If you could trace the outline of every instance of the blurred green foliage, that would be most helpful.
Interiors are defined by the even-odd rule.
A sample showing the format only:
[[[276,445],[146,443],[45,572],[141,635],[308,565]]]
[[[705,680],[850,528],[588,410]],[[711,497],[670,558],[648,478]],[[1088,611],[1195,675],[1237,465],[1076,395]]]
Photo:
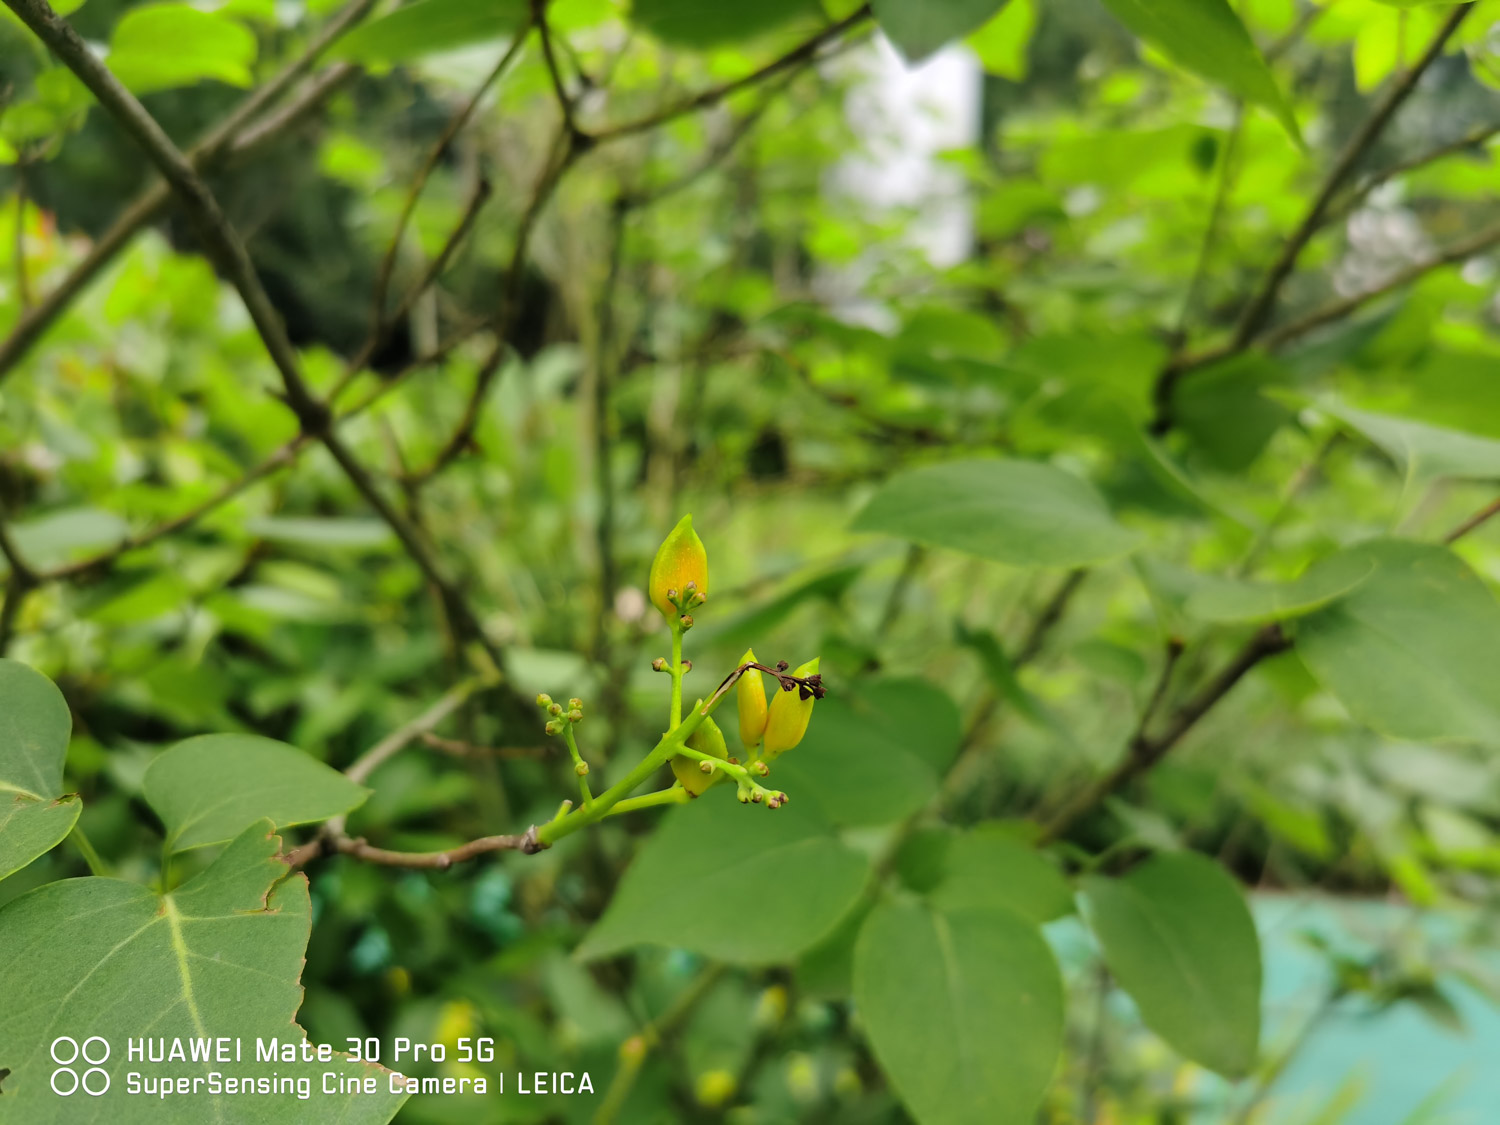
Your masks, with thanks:
[[[272,893],[265,816],[294,844],[317,840],[320,821],[391,852],[434,852],[549,821],[580,781],[530,696],[587,701],[577,736],[596,794],[620,780],[661,739],[670,686],[650,668],[669,643],[645,590],[656,544],[688,510],[707,547],[713,588],[687,636],[686,704],[710,694],[749,644],[770,664],[819,656],[829,695],[769,781],[792,796],[788,809],[739,808],[721,785],[690,805],[606,819],[534,855],[497,850],[441,870],[320,854],[273,892],[312,920],[298,1021],[314,1042],[384,1044],[382,1062],[416,1075],[507,1077],[503,1093],[413,1096],[397,1121],[1288,1122],[1278,1083],[1298,1047],[1291,1029],[1261,1035],[1261,954],[1245,892],[1382,896],[1470,920],[1436,941],[1353,954],[1319,938],[1328,1004],[1407,1005],[1452,1026],[1454,983],[1493,993],[1472,952],[1486,943],[1500,862],[1499,525],[1500,383],[1494,196],[1500,1],[1455,6],[1351,0],[893,0],[729,5],[701,0],[178,4],[94,0],[57,6],[180,147],[192,146],[296,346],[304,376],[387,509],[298,420],[250,317],[124,130],[17,19],[0,9],[0,653],[0,779],[19,799],[0,824],[1,954],[106,868],[127,914],[232,886],[249,902]],[[978,127],[931,158],[928,193],[891,205],[867,190],[923,108],[885,120],[870,94],[944,46]],[[351,785],[339,772],[464,684],[452,707]],[[588,1072],[595,1094],[516,1094],[516,1074]],[[289,65],[303,69],[225,141],[211,129]],[[1076,897],[1091,933],[1084,969],[1056,967]],[[0,1067],[46,1047],[0,1011]],[[391,1059],[396,1038],[450,1045],[442,1064]],[[72,718],[64,776],[56,703],[24,663],[56,682]],[[964,228],[959,261],[932,251],[933,218]],[[292,989],[295,942],[259,950]],[[494,1060],[455,1062],[457,1043],[491,1037]],[[1194,1063],[1238,1081],[1215,1103]],[[1343,1088],[1309,1122],[1358,1110]]]

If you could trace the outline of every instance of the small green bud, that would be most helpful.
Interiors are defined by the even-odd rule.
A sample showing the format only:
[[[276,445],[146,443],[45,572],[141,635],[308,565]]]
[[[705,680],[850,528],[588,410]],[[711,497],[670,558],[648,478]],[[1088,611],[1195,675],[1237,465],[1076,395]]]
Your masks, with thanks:
[[[562,724],[556,720],[551,720],[545,726],[545,731],[548,735],[555,736],[561,733],[562,729]]]
[[[567,713],[567,717],[568,721],[575,724],[581,722],[583,718],[583,712],[575,708]]]
[[[683,630],[691,629],[694,623],[694,620],[691,614],[684,613],[680,616],[679,621]]]
[[[561,705],[556,703],[551,703],[547,708],[548,713],[554,716],[562,715],[563,709]]]
[[[580,698],[574,697],[568,701],[568,706],[570,710],[579,710],[584,706],[583,702]]]
[[[668,664],[666,658],[659,657],[652,661],[652,669],[657,672],[666,672],[668,669]]]
[[[545,708],[550,706],[553,702],[549,694],[543,693],[539,693],[536,698],[536,703],[540,706]]]
[[[575,766],[575,772],[579,777],[588,776],[590,769],[586,762],[580,761]]]
[[[699,763],[699,768],[700,772],[707,774],[713,773],[715,767],[710,762],[704,761]]]

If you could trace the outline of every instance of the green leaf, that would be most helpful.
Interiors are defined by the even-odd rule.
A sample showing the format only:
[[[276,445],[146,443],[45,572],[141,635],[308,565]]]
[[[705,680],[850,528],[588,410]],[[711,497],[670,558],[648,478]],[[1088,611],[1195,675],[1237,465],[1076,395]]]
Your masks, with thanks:
[[[1134,33],[1163,50],[1171,59],[1246,100],[1270,109],[1291,136],[1300,141],[1298,126],[1290,108],[1247,30],[1226,0],[1102,0],[1107,8]]]
[[[1010,833],[1005,825],[996,823],[980,825],[954,839],[947,850],[944,875],[930,897],[938,908],[959,909],[967,905],[1006,908],[1039,925],[1073,912],[1073,893],[1067,881],[1050,861]]]
[[[1336,404],[1318,403],[1318,408],[1362,434],[1396,461],[1406,475],[1408,487],[1443,478],[1482,480],[1500,479],[1500,442],[1460,431],[1403,418],[1360,410]]]
[[[605,957],[635,945],[651,944],[680,948],[732,963],[757,965],[787,962],[825,938],[862,892],[869,873],[868,861],[835,839],[828,825],[796,802],[776,811],[738,805],[728,787],[720,787],[685,806],[672,810],[642,847],[627,870],[607,910],[577,950],[581,958]]]
[[[1375,540],[1346,552],[1373,563],[1373,574],[1343,598],[1297,623],[1296,646],[1301,658],[1317,679],[1338,697],[1354,718],[1392,736],[1417,740],[1450,738],[1500,744],[1500,606],[1484,583],[1455,555],[1439,546],[1396,540]]]
[[[1028,49],[1038,20],[1037,0],[1010,0],[995,16],[968,37],[967,44],[973,50],[987,73],[1018,82],[1025,81],[1029,71]]]
[[[293,1022],[303,995],[299,980],[312,920],[307,880],[276,859],[280,843],[267,821],[248,827],[208,869],[168,895],[159,895],[144,886],[109,878],[82,878],[52,883],[17,898],[0,912],[0,1043],[6,1044],[5,1118],[34,1125],[64,1125],[86,1119],[120,1125],[143,1125],[165,1121],[254,1121],[259,1125],[291,1125],[313,1119],[351,1125],[384,1125],[406,1098],[390,1094],[388,1072],[335,1054],[333,1062],[254,1062],[256,1038],[298,1046],[307,1038]],[[137,1069],[148,1075],[205,1079],[214,1070],[225,1076],[309,1080],[313,1097],[212,1094],[203,1083],[196,1092],[174,1094],[168,1108],[158,1098],[127,1094],[126,1072]],[[57,1037],[101,1038],[110,1050],[89,1090],[108,1082],[107,1092],[87,1100],[89,1112],[81,1116],[80,1100],[55,1095],[50,1081],[58,1068],[49,1053]],[[153,1067],[127,1059],[127,1040],[147,1035],[168,1040],[240,1039],[245,1059],[231,1063],[191,1062]],[[377,1093],[323,1094],[323,1072],[343,1078],[376,1078]],[[102,1056],[102,1044],[89,1047],[90,1057]],[[88,1063],[73,1068],[80,1079]]]
[[[245,530],[249,535],[279,543],[328,549],[378,549],[389,545],[394,541],[389,526],[380,519],[297,517],[262,517],[246,521]]]
[[[910,746],[893,736],[885,719],[867,707],[859,709],[843,698],[828,698],[818,705],[803,743],[775,763],[772,783],[792,795],[794,800],[809,799],[829,822],[842,826],[877,826],[901,820],[922,808],[938,790],[938,774],[918,753],[919,742]]]
[[[1144,1022],[1184,1056],[1221,1074],[1234,1078],[1248,1073],[1257,1059],[1260,1022],[1261,961],[1257,930],[1238,886],[1216,863],[1194,852],[1156,856],[1119,879],[1089,876],[1082,883],[1086,917],[1101,944],[1108,968],[1139,1007]]]
[[[120,517],[109,512],[83,508],[74,508],[54,511],[25,521],[17,521],[10,529],[19,554],[34,567],[50,567],[67,561],[78,553],[91,549],[107,549],[113,547],[129,534],[129,526]]]
[[[1062,1038],[1063,993],[1056,961],[1037,927],[1011,911],[982,905],[934,909],[916,902],[886,902],[878,906],[863,926],[854,954],[855,1004],[876,1057],[905,1105],[921,1125],[1030,1125],[1057,1063]]]
[[[71,715],[61,692],[47,677],[19,662],[0,658],[0,880],[20,869],[54,847],[69,834],[81,811],[81,801],[74,795],[63,796],[63,768],[71,731]]]
[[[934,53],[946,44],[982,27],[1005,6],[1006,0],[873,0],[872,9],[881,29],[909,63],[917,63]]]
[[[254,33],[231,18],[178,3],[162,3],[133,8],[120,19],[112,34],[107,62],[121,82],[137,95],[214,79],[239,88],[252,85],[251,67],[258,51]]]
[[[868,681],[856,690],[860,706],[880,723],[887,739],[898,743],[920,758],[939,774],[946,771],[958,754],[962,738],[962,716],[951,696],[927,680],[915,677],[898,677]]]
[[[994,459],[950,462],[906,471],[888,480],[853,521],[852,530],[885,533],[932,546],[952,549],[1017,566],[1072,567],[1111,560],[1135,550],[1140,536],[1115,522],[1101,497],[1087,482],[1049,465],[1027,461]]]
[[[340,41],[332,53],[337,56],[362,62],[391,64],[405,62],[430,54],[513,35],[529,21],[529,7],[525,0],[416,0],[358,28]]]
[[[1313,564],[1296,580],[1284,584],[1257,583],[1224,578],[1205,577],[1187,598],[1185,609],[1188,614],[1201,620],[1217,623],[1257,623],[1301,617],[1319,610],[1356,588],[1374,573],[1377,564],[1362,551],[1337,553]]]
[[[321,821],[348,812],[363,803],[369,791],[299,750],[275,740],[252,735],[226,734],[198,736],[179,743],[156,758],[146,772],[142,793],[165,824],[169,845],[176,851],[229,841],[254,821],[268,817],[278,828]]]
[[[634,0],[631,9],[632,22],[666,43],[697,48],[734,44],[766,32],[799,16],[822,17],[822,12],[817,0],[762,0],[754,4],[725,3],[720,0]]]

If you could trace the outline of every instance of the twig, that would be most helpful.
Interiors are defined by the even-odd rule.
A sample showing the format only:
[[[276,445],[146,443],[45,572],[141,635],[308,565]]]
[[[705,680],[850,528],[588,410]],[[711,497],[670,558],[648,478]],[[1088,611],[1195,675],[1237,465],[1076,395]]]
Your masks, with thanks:
[[[1085,567],[1070,571],[1033,622],[1011,662],[1013,668],[1018,669],[1032,662],[1041,652],[1049,635],[1062,618],[1068,606],[1089,573]],[[976,748],[980,735],[988,725],[1000,703],[1000,693],[991,685],[971,718],[960,743],[964,749],[949,776],[959,773],[957,766]]]
[[[1327,303],[1267,334],[1262,341],[1266,349],[1274,349],[1301,337],[1320,327],[1343,318],[1364,305],[1405,287],[1438,269],[1460,263],[1500,243],[1500,222],[1482,229],[1469,238],[1409,266],[1369,289]]]
[[[548,752],[545,746],[516,746],[496,747],[482,746],[461,740],[446,738],[429,732],[420,735],[419,739],[426,747],[455,758],[476,758],[489,757],[501,759],[526,759],[545,757]]]
[[[1346,198],[1340,201],[1330,218],[1345,215],[1357,208],[1376,188],[1398,177],[1449,157],[1474,149],[1500,134],[1500,121],[1473,128],[1458,138],[1376,171],[1359,183]]]
[[[476,677],[465,681],[452,689],[426,710],[371,747],[344,771],[346,777],[358,784],[362,784],[383,764],[413,741],[424,737],[461,707],[477,692],[493,684],[490,680]]]
[[[599,589],[594,635],[594,648],[596,660],[608,657],[608,625],[617,586],[616,561],[614,556],[615,496],[612,448],[614,429],[611,398],[617,358],[615,337],[617,292],[621,275],[627,231],[626,210],[622,200],[617,199],[610,213],[606,274],[596,303],[593,390],[595,484],[598,495],[598,514],[595,528]],[[617,677],[609,677],[607,682],[613,683]]]
[[[1474,10],[1474,4],[1468,3],[1453,9],[1416,63],[1398,75],[1369,116],[1348,140],[1297,228],[1284,244],[1280,253],[1245,308],[1235,332],[1235,341],[1243,347],[1261,331],[1271,314],[1280,291],[1304,249],[1321,224],[1326,211],[1338,192],[1376,141],[1427,70],[1441,55],[1449,39]]]
[[[875,631],[875,637],[884,639],[900,616],[909,590],[926,556],[926,551],[921,545],[915,543],[910,545],[903,560],[901,568],[891,586],[884,609]]]
[[[619,1052],[620,1064],[593,1119],[593,1125],[608,1125],[615,1120],[634,1086],[639,1073],[651,1051],[657,1049],[684,1024],[695,1008],[724,974],[725,965],[715,962],[705,967],[674,999],[667,1009],[654,1020],[643,1025],[639,1031],[622,1045]]]
[[[1333,450],[1343,438],[1342,432],[1335,430],[1320,444],[1313,454],[1296,472],[1286,487],[1279,505],[1257,534],[1244,554],[1231,571],[1231,577],[1241,577],[1248,573],[1270,542],[1272,537],[1291,511],[1296,501],[1313,480]]]
[[[524,44],[527,32],[519,30],[494,67],[479,84],[464,104],[451,116],[444,129],[431,147],[408,188],[389,243],[377,269],[373,295],[372,336],[382,335],[386,323],[385,308],[395,263],[405,232],[418,201],[431,175],[455,139],[472,117],[482,99],[509,67]]]
[[[574,102],[568,93],[558,65],[553,46],[551,29],[546,18],[546,8],[548,0],[531,0],[532,21],[537,29],[547,73],[561,113],[564,127],[574,144],[585,139],[574,118]]]
[[[1214,706],[1253,668],[1266,658],[1286,650],[1292,644],[1276,623],[1260,629],[1225,668],[1173,712],[1161,732],[1153,736],[1146,731],[1152,716],[1149,709],[1143,716],[1128,744],[1126,755],[1110,772],[1079,792],[1041,828],[1038,839],[1041,844],[1054,842],[1115,792],[1154,766]]]
[[[1281,251],[1246,304],[1229,343],[1195,354],[1178,352],[1159,372],[1153,391],[1155,415],[1151,428],[1154,433],[1165,433],[1172,426],[1172,401],[1178,384],[1187,373],[1210,363],[1248,350],[1262,332],[1273,313],[1282,288],[1295,267],[1303,250],[1324,222],[1324,218],[1335,197],[1416,86],[1423,73],[1440,57],[1449,38],[1474,8],[1472,2],[1453,9],[1419,60],[1393,81],[1370,114],[1344,146],[1297,227],[1283,245]]]
[[[412,472],[409,479],[412,486],[419,487],[441,472],[471,447],[484,402],[509,350],[509,337],[519,314],[522,283],[531,237],[543,211],[569,168],[575,163],[580,153],[571,134],[565,131],[558,134],[544,170],[538,180],[516,232],[514,245],[503,285],[500,308],[495,318],[496,342],[476,374],[475,383],[458,424],[429,465]]]
[[[1367,304],[1413,283],[1432,271],[1462,262],[1500,243],[1500,223],[1482,229],[1471,237],[1395,273],[1382,282],[1358,293],[1331,301],[1294,320],[1282,325],[1255,341],[1268,350],[1284,346],[1329,323],[1339,320]],[[1233,357],[1246,350],[1231,341],[1181,357],[1177,362],[1178,378],[1198,369]],[[1159,413],[1152,426],[1154,432],[1162,432],[1171,420]]]
[[[210,171],[229,159],[241,160],[263,144],[281,135],[323,102],[358,70],[346,64],[337,64],[307,86],[283,113],[256,123],[255,118],[303,76],[332,43],[360,20],[374,5],[374,0],[352,0],[320,31],[305,52],[254,93],[196,145],[189,156],[195,166]],[[0,382],[12,370],[62,312],[143,227],[160,215],[171,199],[171,187],[159,180],[134,200],[55,289],[42,297],[17,323],[0,345]]]
[[[42,0],[4,0],[83,83],[142,148],[181,201],[210,252],[240,295],[283,382],[283,400],[298,419],[301,429],[321,442],[360,494],[389,527],[428,582],[441,593],[445,607],[470,637],[481,644],[499,669],[504,667],[503,653],[485,633],[477,617],[455,585],[443,573],[434,554],[416,530],[389,502],[332,427],[332,410],[313,395],[300,373],[298,358],[284,325],[259,279],[241,239],[226,218],[207,185],[147,111],[91,51],[67,22],[58,17]]]
[[[534,826],[522,834],[481,837],[454,848],[436,852],[405,852],[373,847],[362,838],[352,838],[345,835],[322,835],[282,856],[283,861],[294,869],[329,851],[347,855],[372,864],[398,867],[445,870],[457,863],[498,851],[514,850],[533,854],[541,849]]]
[[[828,26],[785,54],[745,76],[702,91],[683,100],[632,120],[605,127],[586,134],[596,142],[603,142],[649,130],[677,118],[716,104],[738,92],[771,78],[789,68],[817,58],[822,47],[862,24],[871,17],[871,5],[865,4],[842,20]]]
[[[1447,544],[1455,543],[1493,518],[1500,514],[1500,498],[1487,506],[1467,519],[1444,536],[1443,542]]]
[[[15,163],[16,199],[13,251],[19,302],[23,313],[32,306],[32,294],[26,263],[25,226],[27,203],[27,154],[22,152]]]
[[[1238,152],[1244,125],[1244,105],[1236,102],[1233,124],[1229,132],[1222,157],[1209,215],[1192,275],[1184,295],[1174,335],[1177,341],[1185,339],[1188,326],[1208,276],[1213,254],[1221,232],[1234,182]]]

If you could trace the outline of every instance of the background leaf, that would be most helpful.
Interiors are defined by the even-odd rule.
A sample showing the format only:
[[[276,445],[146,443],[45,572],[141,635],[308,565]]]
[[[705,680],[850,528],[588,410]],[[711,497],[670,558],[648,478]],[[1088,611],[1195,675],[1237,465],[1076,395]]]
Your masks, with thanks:
[[[934,769],[902,740],[877,711],[834,697],[820,702],[803,743],[775,763],[773,785],[811,800],[824,818],[840,826],[881,825],[901,820],[922,808],[937,791],[938,779]],[[876,683],[871,689],[878,695],[880,688]]]
[[[1246,100],[1270,109],[1293,137],[1300,135],[1294,116],[1248,32],[1226,0],[1102,0],[1107,8],[1133,32],[1161,49],[1175,61]]]
[[[897,47],[908,63],[920,62],[948,43],[982,27],[1005,6],[1007,0],[873,0],[872,8],[881,29]]]
[[[430,54],[497,39],[513,34],[527,23],[529,10],[525,0],[417,0],[355,29],[335,46],[333,53],[341,57],[368,63],[391,64],[407,62]]]
[[[1053,863],[1010,833],[1006,825],[982,824],[954,838],[946,851],[943,873],[931,896],[937,908],[959,909],[969,905],[1006,908],[1035,923],[1045,923],[1073,912],[1073,893],[1067,881]]]
[[[19,662],[0,658],[0,880],[29,863],[64,839],[81,813],[81,803],[76,796],[62,796],[63,770],[71,729],[71,715],[61,692],[46,676]]]
[[[1438,546],[1395,540],[1376,540],[1351,549],[1350,556],[1372,562],[1374,573],[1346,596],[1296,624],[1297,651],[1310,670],[1358,720],[1393,736],[1417,740],[1437,738],[1470,739],[1500,746],[1500,696],[1494,687],[1500,680],[1500,606],[1485,585],[1453,552]]]
[[[641,943],[689,950],[736,964],[773,964],[789,961],[824,938],[855,901],[869,876],[868,861],[835,839],[827,824],[795,801],[779,810],[739,806],[728,787],[720,787],[669,813],[631,862],[605,913],[578,949],[579,957],[600,958]]]
[[[1062,1040],[1062,985],[1052,953],[1035,926],[1010,911],[981,905],[934,909],[912,901],[879,905],[863,925],[854,954],[854,996],[868,1039],[905,1105],[921,1125],[1030,1125],[1052,1074]]]
[[[1194,852],[1155,856],[1119,879],[1089,876],[1082,883],[1086,918],[1100,941],[1109,970],[1137,1004],[1147,1025],[1189,1059],[1229,1077],[1244,1076],[1255,1064],[1259,1045],[1261,969],[1259,942],[1252,919],[1239,887],[1216,863]]]
[[[258,51],[254,33],[233,19],[184,4],[164,3],[132,8],[123,15],[111,35],[108,65],[132,92],[140,94],[211,80],[246,88],[252,83],[251,67]]]
[[[1185,612],[1198,619],[1218,623],[1256,623],[1297,618],[1316,611],[1348,593],[1375,572],[1376,564],[1365,552],[1339,552],[1314,564],[1296,580],[1283,584],[1257,583],[1225,578],[1204,579],[1185,601]]]
[[[1406,475],[1408,486],[1443,478],[1482,480],[1500,480],[1500,442],[1464,432],[1405,418],[1366,411],[1336,404],[1319,403],[1318,408],[1359,432],[1390,455]]]
[[[633,0],[631,7],[632,21],[661,40],[670,44],[699,48],[732,44],[766,32],[799,16],[823,16],[817,0],[767,0],[754,4],[726,4],[711,0]]]
[[[252,735],[228,734],[201,736],[185,740],[157,757],[145,773],[143,793],[166,827],[170,846],[179,851],[221,842],[233,838],[253,822],[267,817],[279,828],[317,822],[348,812],[363,803],[369,791],[299,750],[275,740]]]
[[[852,530],[885,533],[932,546],[944,547],[1019,566],[1075,566],[1111,560],[1135,549],[1139,536],[1116,523],[1101,498],[1089,484],[1061,470],[1044,464],[1017,460],[976,460],[950,462],[907,471],[888,480],[853,521]]]

